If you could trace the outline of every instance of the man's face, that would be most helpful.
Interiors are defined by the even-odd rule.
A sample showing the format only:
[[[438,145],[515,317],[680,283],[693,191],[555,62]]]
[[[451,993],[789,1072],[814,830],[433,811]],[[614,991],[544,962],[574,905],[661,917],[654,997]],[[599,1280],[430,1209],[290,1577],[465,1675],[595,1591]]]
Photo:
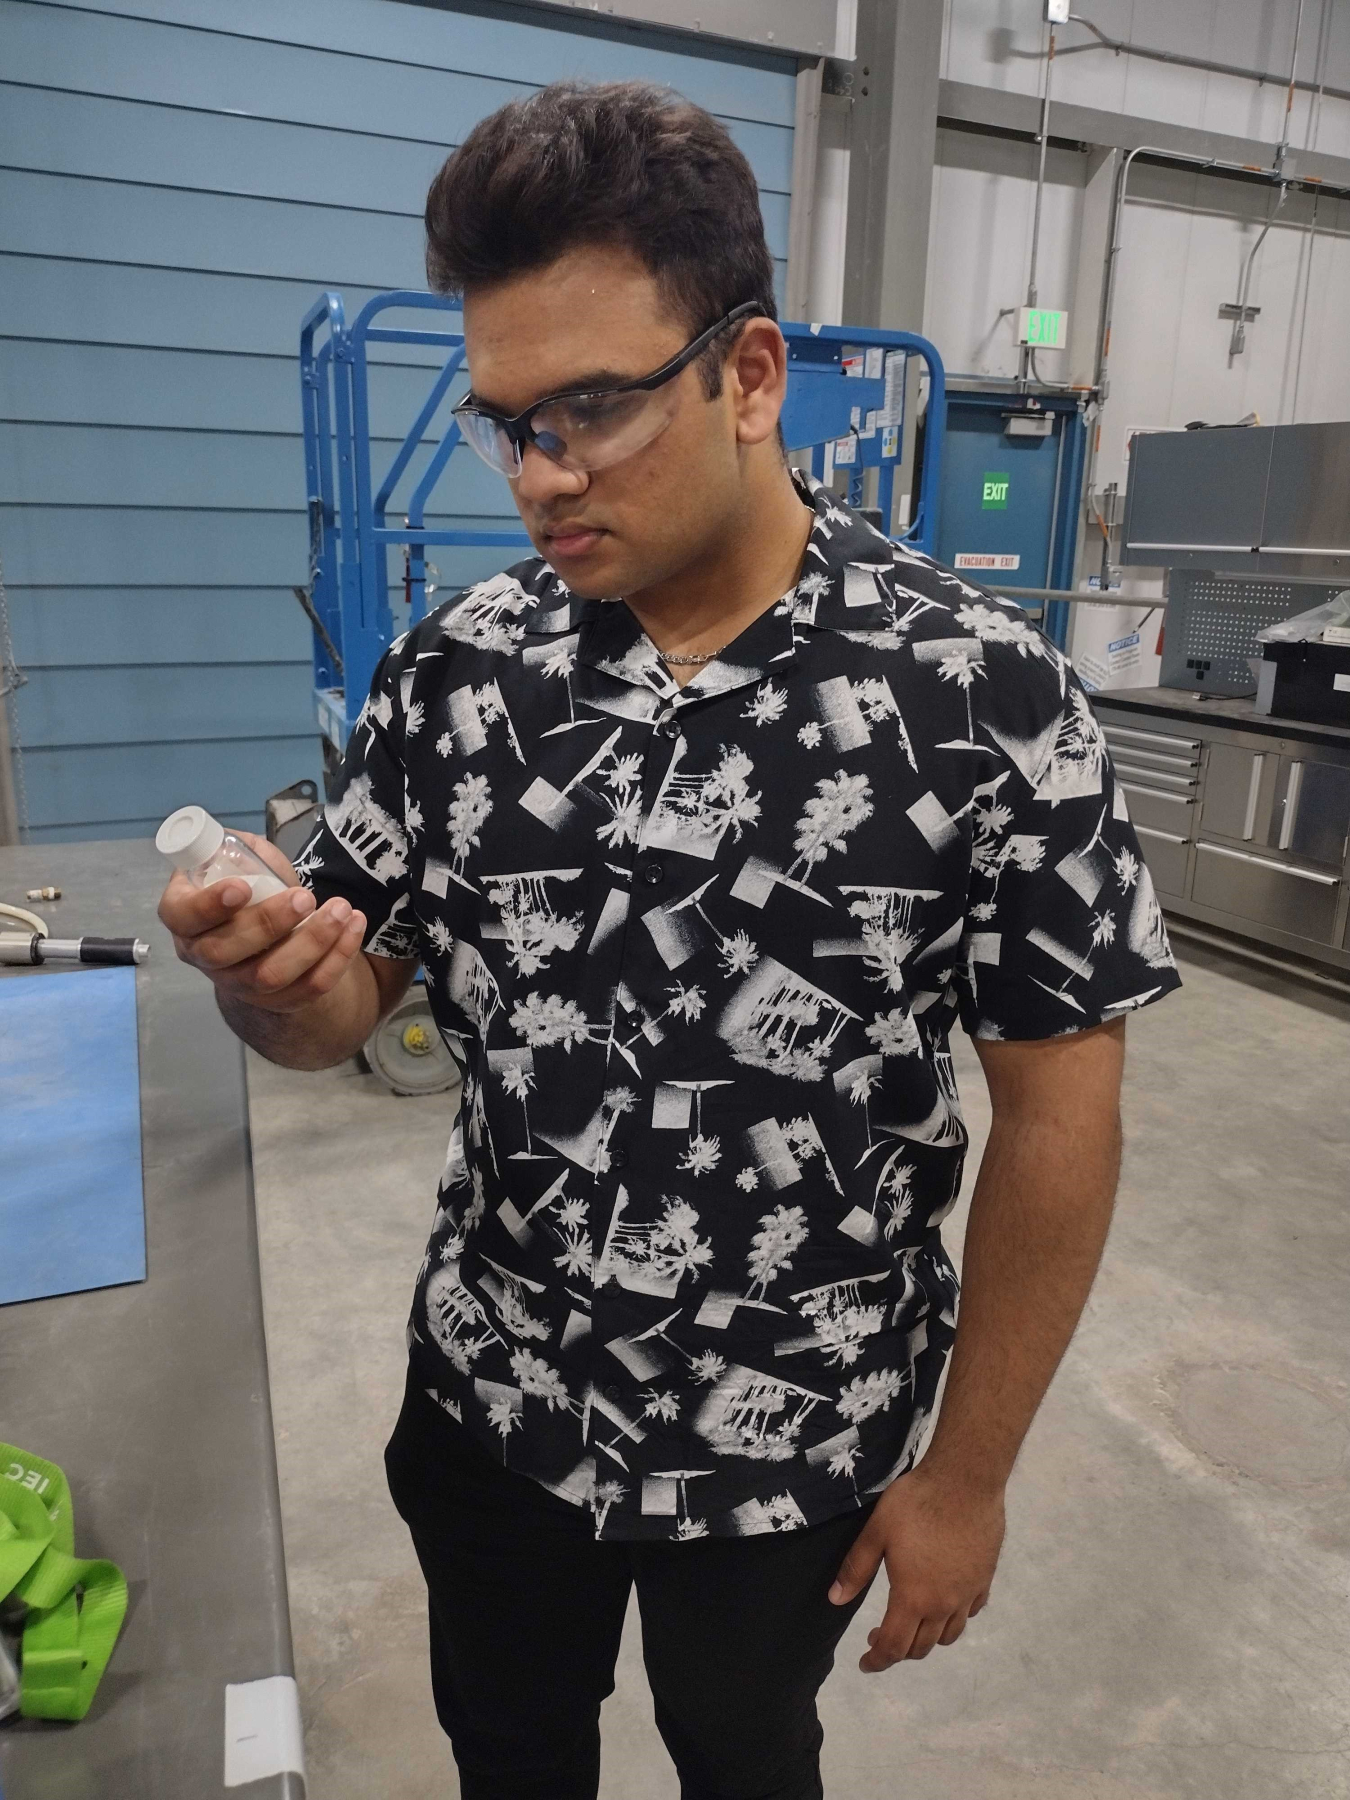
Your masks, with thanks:
[[[534,545],[572,591],[585,598],[629,596],[675,578],[715,553],[735,518],[745,439],[744,398],[733,374],[716,399],[708,400],[699,369],[691,365],[669,384],[675,412],[670,424],[640,452],[599,471],[579,474],[556,465],[533,446],[525,447],[521,474],[511,484],[518,510]],[[698,331],[664,307],[655,280],[636,256],[622,248],[596,247],[571,251],[549,267],[465,295],[464,330],[474,398],[493,411],[511,417],[551,393],[605,387],[650,374],[681,351]]]

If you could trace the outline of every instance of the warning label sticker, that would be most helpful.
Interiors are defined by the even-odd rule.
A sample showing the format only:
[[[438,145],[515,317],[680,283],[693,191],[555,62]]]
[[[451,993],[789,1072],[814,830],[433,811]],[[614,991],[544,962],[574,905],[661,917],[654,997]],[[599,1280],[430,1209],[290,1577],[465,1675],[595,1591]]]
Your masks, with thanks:
[[[1012,571],[1020,568],[1020,555],[1004,553],[958,553],[954,559],[953,566],[957,569],[984,569],[1002,571]]]

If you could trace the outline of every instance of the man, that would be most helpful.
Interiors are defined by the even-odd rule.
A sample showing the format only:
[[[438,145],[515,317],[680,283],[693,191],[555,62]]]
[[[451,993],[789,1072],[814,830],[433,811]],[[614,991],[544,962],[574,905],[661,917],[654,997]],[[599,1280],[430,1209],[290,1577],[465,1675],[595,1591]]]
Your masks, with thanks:
[[[952,1643],[987,1599],[1004,1531],[1003,1495],[1020,1444],[1077,1320],[1099,1260],[1117,1178],[1123,1014],[1178,985],[1155,900],[1090,708],[1064,661],[1019,613],[888,540],[786,464],[777,427],[787,374],[755,186],[747,164],[708,115],[653,89],[551,88],[480,123],[437,176],[426,207],[432,284],[461,295],[472,390],[459,407],[465,436],[506,478],[539,556],[451,601],[389,648],[294,891],[250,907],[238,884],[167,890],[162,913],[242,1038],[282,1065],[321,1068],[350,1057],[423,964],[437,1022],[464,1069],[463,1097],[412,1310],[408,1390],[386,1461],[429,1586],[434,1691],[467,1800],[579,1800],[597,1793],[600,1701],[610,1690],[625,1606],[636,1582],[657,1721],[689,1800],[800,1800],[821,1795],[816,1695],[844,1629],[884,1560],[890,1601],[860,1666],[872,1672]],[[913,1467],[955,1330],[956,1284],[938,1229],[958,1194],[965,1138],[947,1047],[957,1016],[975,1039],[993,1099],[993,1128],[970,1212],[960,1324],[945,1399],[925,1458]]]

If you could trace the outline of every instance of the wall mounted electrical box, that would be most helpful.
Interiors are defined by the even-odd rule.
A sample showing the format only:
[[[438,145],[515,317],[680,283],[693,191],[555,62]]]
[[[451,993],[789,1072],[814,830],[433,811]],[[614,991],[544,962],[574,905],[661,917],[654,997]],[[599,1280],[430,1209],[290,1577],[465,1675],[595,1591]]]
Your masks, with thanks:
[[[1256,574],[1311,575],[1350,584],[1350,421],[1270,427],[1229,427],[1137,434],[1132,441],[1122,549],[1123,563]]]

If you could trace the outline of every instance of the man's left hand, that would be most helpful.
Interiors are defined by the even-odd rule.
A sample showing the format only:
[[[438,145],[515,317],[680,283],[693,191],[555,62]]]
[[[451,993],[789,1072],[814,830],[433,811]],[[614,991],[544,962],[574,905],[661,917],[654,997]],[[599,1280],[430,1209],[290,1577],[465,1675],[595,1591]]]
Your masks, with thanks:
[[[828,1597],[842,1605],[864,1589],[884,1560],[891,1592],[882,1624],[869,1633],[870,1648],[858,1665],[865,1672],[879,1672],[899,1661],[923,1659],[937,1645],[952,1645],[987,1601],[1004,1535],[1005,1524],[1003,1491],[975,1492],[934,1475],[925,1475],[923,1465],[895,1481],[884,1491],[843,1563]]]

